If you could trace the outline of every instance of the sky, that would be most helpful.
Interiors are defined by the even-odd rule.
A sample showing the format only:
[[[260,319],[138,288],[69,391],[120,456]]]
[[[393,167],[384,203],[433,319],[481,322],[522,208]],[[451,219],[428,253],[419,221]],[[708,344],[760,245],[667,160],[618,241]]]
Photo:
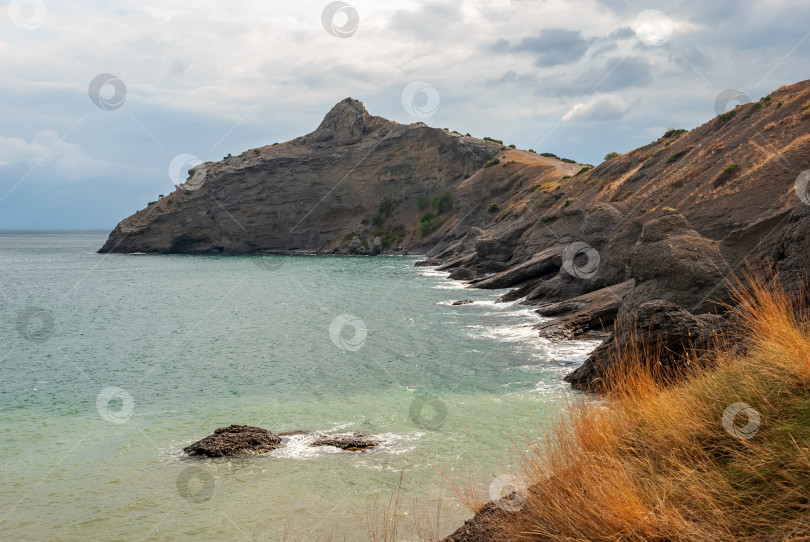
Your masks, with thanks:
[[[740,102],[759,99],[778,87],[807,79],[810,62],[810,3],[805,0],[687,0],[666,2],[627,0],[509,0],[409,1],[353,0],[349,2],[241,0],[218,1],[16,0],[0,6],[0,229],[107,229],[174,187],[178,161],[210,160],[310,133],[334,104],[349,96],[361,100],[369,112],[402,123],[417,122],[505,142],[597,165],[609,151],[626,152],[659,138],[669,128],[693,128]]]

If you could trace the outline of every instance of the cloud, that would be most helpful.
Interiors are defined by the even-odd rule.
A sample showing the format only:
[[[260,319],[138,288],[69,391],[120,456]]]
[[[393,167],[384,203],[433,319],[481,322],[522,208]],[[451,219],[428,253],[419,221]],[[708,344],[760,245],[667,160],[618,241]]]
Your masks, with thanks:
[[[525,37],[517,44],[510,49],[515,52],[530,52],[536,56],[534,64],[539,67],[551,67],[566,64],[573,64],[580,60],[585,54],[588,48],[588,42],[581,36],[582,32],[557,28],[541,29],[537,36]]]
[[[395,12],[392,17],[390,24],[391,29],[399,32],[411,34],[424,38],[435,38],[448,30],[450,26],[463,22],[463,17],[458,5],[451,3],[428,3],[415,10],[402,9]]]
[[[613,94],[609,94],[593,97],[584,102],[577,103],[564,115],[562,120],[566,122],[595,122],[616,121],[625,118],[632,108],[637,102],[628,103],[620,96]]]
[[[349,95],[363,101],[370,113],[402,122],[413,122],[401,105],[400,93],[412,81],[426,81],[441,92],[441,107],[427,124],[506,139],[524,148],[541,149],[587,162],[599,160],[606,152],[631,150],[667,126],[691,128],[714,116],[714,99],[723,89],[736,88],[753,98],[807,77],[810,40],[804,40],[810,5],[806,0],[686,1],[661,9],[674,21],[672,39],[658,48],[642,43],[630,28],[643,7],[620,0],[468,0],[452,3],[435,0],[347,0],[360,14],[359,30],[349,39],[336,38],[325,30],[320,17],[327,0],[287,3],[284,8],[262,0],[243,0],[238,10],[219,2],[202,9],[181,0],[76,0],[72,2],[47,2],[48,16],[40,30],[27,32],[6,21],[0,40],[4,83],[0,89],[0,171],[4,180],[15,182],[82,118],[87,117],[15,190],[11,198],[30,188],[31,201],[58,208],[54,187],[42,190],[43,183],[92,177],[70,227],[82,227],[81,219],[101,216],[100,205],[88,203],[107,194],[108,215],[122,218],[162,192],[168,180],[166,169],[175,154],[190,153],[208,160],[311,132],[334,104]],[[99,73],[114,73],[127,84],[127,102],[117,111],[101,111],[88,100],[87,83]],[[14,204],[8,198],[0,204],[0,217],[8,227]],[[581,122],[603,122],[599,130],[583,130]],[[615,118],[631,129],[615,133]],[[58,226],[58,215],[48,226]]]
[[[0,135],[0,166],[8,168],[19,168],[19,171],[36,172],[35,178],[49,182],[84,180],[106,176],[114,176],[135,168],[92,157],[77,144],[65,141],[53,130],[47,129],[37,132],[29,142],[22,138],[10,137]]]

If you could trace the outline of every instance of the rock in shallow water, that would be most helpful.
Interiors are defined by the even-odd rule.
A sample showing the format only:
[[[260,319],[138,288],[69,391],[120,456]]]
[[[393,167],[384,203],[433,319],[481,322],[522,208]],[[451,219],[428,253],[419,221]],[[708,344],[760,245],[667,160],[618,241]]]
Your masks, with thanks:
[[[227,457],[246,454],[257,454],[271,451],[281,445],[281,438],[269,431],[258,427],[242,425],[230,425],[232,426],[217,428],[214,433],[198,441],[183,449],[188,455],[200,455],[210,457]]]
[[[309,445],[312,446],[332,446],[347,450],[354,451],[377,446],[381,443],[366,435],[358,433],[350,433],[352,434],[334,435],[324,435],[320,436]]]

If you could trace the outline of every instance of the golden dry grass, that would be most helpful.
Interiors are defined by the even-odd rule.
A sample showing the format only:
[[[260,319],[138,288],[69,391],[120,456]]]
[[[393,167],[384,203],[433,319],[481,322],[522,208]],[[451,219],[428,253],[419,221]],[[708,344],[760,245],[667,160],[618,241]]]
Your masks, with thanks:
[[[750,287],[736,291],[739,304],[735,331],[749,342],[745,354],[736,354],[721,340],[716,347],[717,363],[713,369],[701,372],[684,384],[662,387],[654,374],[656,351],[624,352],[623,385],[600,402],[584,400],[574,404],[546,438],[531,444],[522,461],[530,489],[521,512],[504,517],[504,540],[621,540],[654,541],[687,540],[702,541],[779,540],[810,512],[810,344],[807,321],[795,315],[803,313],[781,287],[754,279]],[[738,438],[748,421],[747,411],[727,418],[727,431],[722,421],[727,408],[742,404],[750,405],[760,417],[756,432],[749,438]]]

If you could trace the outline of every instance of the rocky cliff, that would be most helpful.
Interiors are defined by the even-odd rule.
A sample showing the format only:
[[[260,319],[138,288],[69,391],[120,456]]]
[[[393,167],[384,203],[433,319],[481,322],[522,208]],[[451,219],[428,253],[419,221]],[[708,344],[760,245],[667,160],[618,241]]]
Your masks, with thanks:
[[[610,330],[616,318],[643,315],[643,325],[658,332],[665,348],[675,351],[684,343],[705,344],[730,299],[726,281],[748,265],[773,270],[796,292],[806,283],[808,192],[810,157],[810,81],[784,87],[754,103],[742,105],[693,130],[670,130],[649,145],[611,158],[594,168],[549,156],[507,147],[498,141],[478,139],[420,124],[403,125],[369,115],[361,103],[349,98],[337,104],[314,132],[296,139],[198,166],[176,191],[119,223],[100,252],[205,253],[302,252],[368,254],[409,251],[427,254],[429,262],[480,288],[510,288],[503,300],[522,300],[550,318],[538,325],[538,334],[565,339],[593,331]],[[569,380],[577,388],[597,390],[616,340],[611,336]],[[671,336],[655,322],[671,322],[680,332]]]
[[[459,183],[476,172],[499,151],[502,145],[419,124],[403,125],[370,115],[359,101],[348,98],[335,105],[314,132],[288,142],[251,150],[218,162],[208,162],[190,170],[188,181],[170,194],[119,223],[99,252],[196,253],[313,252],[371,252],[375,236],[379,237],[378,250],[420,250],[431,245],[419,232],[420,219],[429,208],[420,210],[414,202],[420,196],[428,203],[443,192],[455,193]],[[447,213],[433,224],[446,223],[452,213]]]
[[[807,223],[810,152],[810,81],[784,87],[754,103],[741,105],[693,130],[670,130],[653,143],[548,183],[531,181],[504,194],[494,223],[479,229],[475,216],[465,217],[427,255],[441,267],[481,288],[513,288],[503,299],[523,299],[524,303],[537,305],[539,314],[556,318],[537,325],[542,336],[569,337],[595,330],[610,331],[617,316],[652,333],[674,357],[687,346],[706,346],[721,322],[717,317],[731,300],[727,283],[749,266],[764,272],[774,271],[798,295],[807,283]],[[580,389],[598,391],[618,340],[612,336],[567,380]],[[457,191],[473,191],[481,176],[462,182]]]

